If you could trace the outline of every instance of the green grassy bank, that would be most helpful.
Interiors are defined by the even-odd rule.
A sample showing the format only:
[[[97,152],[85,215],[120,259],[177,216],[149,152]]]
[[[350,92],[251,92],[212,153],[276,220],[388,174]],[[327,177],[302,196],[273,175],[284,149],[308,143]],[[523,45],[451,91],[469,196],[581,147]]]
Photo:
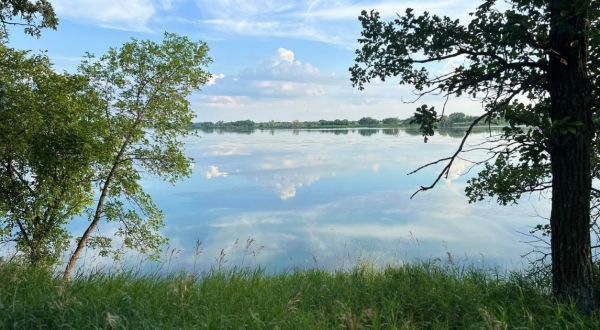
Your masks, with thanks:
[[[542,279],[533,280],[519,274],[504,276],[490,275],[480,271],[414,265],[382,270],[363,268],[350,272],[300,271],[277,275],[267,275],[259,271],[242,271],[194,276],[182,274],[169,276],[143,276],[131,274],[106,275],[98,274],[78,278],[66,283],[44,271],[29,269],[14,265],[1,265],[0,270],[0,327],[8,329],[88,329],[97,328],[160,329],[183,328],[244,329],[333,329],[338,328],[361,329],[522,329],[600,329],[599,316],[584,316],[578,313],[573,306],[558,303],[549,296],[547,282]]]

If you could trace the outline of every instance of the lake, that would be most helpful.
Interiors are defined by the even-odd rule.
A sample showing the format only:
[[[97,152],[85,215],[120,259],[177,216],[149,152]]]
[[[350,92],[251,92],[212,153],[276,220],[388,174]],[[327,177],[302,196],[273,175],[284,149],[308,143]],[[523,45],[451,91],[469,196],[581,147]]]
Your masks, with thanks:
[[[531,250],[525,235],[532,226],[545,221],[539,217],[549,213],[549,200],[536,195],[523,199],[517,206],[501,207],[490,201],[469,204],[464,192],[467,179],[476,173],[476,168],[465,175],[470,163],[459,159],[447,179],[443,179],[435,189],[410,197],[421,185],[429,185],[442,166],[435,166],[409,176],[409,172],[426,163],[452,154],[464,130],[458,129],[438,133],[425,144],[418,132],[394,129],[341,129],[336,130],[288,130],[218,133],[198,132],[198,136],[186,138],[186,149],[189,156],[194,158],[194,169],[191,177],[172,186],[154,179],[145,179],[143,185],[165,212],[166,226],[163,232],[170,240],[170,251],[165,253],[173,267],[198,270],[218,266],[260,266],[272,271],[282,271],[298,267],[315,267],[333,269],[352,267],[358,263],[369,263],[377,265],[395,265],[410,261],[450,262],[506,269],[519,269],[525,264],[520,256]],[[471,143],[482,142],[489,133],[484,131],[473,135]]]

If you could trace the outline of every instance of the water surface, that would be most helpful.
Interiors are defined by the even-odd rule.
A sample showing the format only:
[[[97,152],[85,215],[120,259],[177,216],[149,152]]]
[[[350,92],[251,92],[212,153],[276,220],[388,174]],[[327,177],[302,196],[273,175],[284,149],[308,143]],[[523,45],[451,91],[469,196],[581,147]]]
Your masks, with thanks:
[[[285,130],[230,133],[203,132],[186,140],[187,153],[195,159],[193,176],[173,186],[150,179],[143,181],[145,187],[165,213],[167,226],[164,231],[177,255],[176,267],[205,269],[216,265],[261,266],[276,271],[299,267],[317,267],[330,268],[350,267],[360,261],[383,265],[418,260],[447,262],[450,254],[453,261],[508,269],[519,268],[522,264],[521,256],[532,248],[523,242],[528,239],[522,233],[544,220],[535,215],[548,213],[549,201],[535,196],[522,200],[517,206],[501,207],[491,201],[469,204],[464,194],[466,180],[476,173],[476,168],[461,176],[470,167],[468,162],[459,160],[447,179],[443,179],[435,189],[410,197],[420,185],[429,185],[442,166],[435,166],[408,177],[409,172],[423,164],[451,154],[462,136],[460,129],[435,135],[426,145],[416,132],[401,130],[352,129],[348,130]],[[473,135],[471,143],[481,142],[490,133],[483,132]],[[196,242],[201,242],[201,254],[195,252]]]

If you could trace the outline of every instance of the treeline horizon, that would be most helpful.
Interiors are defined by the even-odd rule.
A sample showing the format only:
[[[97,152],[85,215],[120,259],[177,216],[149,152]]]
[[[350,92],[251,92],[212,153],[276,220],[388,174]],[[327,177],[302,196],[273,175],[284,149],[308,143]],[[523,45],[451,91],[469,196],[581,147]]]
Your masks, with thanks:
[[[286,121],[279,121],[255,122],[249,119],[245,120],[231,121],[227,122],[223,121],[211,122],[195,122],[192,126],[193,129],[228,129],[237,130],[268,129],[296,129],[319,128],[349,128],[368,127],[379,128],[402,127],[419,127],[419,124],[415,122],[415,118],[411,117],[404,119],[400,119],[396,117],[390,117],[379,120],[371,117],[364,117],[358,120],[339,119],[331,120],[301,121],[300,120]],[[467,115],[461,112],[457,112],[447,115],[441,116],[437,128],[464,126],[470,125],[477,116],[473,116]],[[494,119],[490,121],[482,121],[478,126],[499,125],[504,122],[499,119]]]

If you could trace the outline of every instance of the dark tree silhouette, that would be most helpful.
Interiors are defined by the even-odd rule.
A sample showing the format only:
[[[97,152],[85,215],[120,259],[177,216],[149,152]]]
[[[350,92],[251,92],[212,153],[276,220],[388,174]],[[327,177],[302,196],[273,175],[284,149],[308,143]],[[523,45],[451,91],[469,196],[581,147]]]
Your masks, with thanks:
[[[592,280],[592,261],[590,237],[590,204],[597,146],[597,111],[600,107],[599,0],[508,0],[509,9],[498,9],[495,0],[486,0],[472,13],[470,22],[463,24],[458,20],[428,14],[417,15],[410,9],[390,22],[384,22],[377,12],[363,12],[359,18],[363,28],[355,64],[351,69],[353,85],[361,89],[373,79],[400,78],[400,83],[414,86],[418,97],[434,93],[448,100],[453,97],[467,95],[481,100],[485,111],[471,122],[455,153],[421,167],[443,163],[443,169],[431,184],[420,188],[418,192],[432,189],[449,171],[456,158],[468,149],[466,142],[475,125],[497,119],[507,120],[502,133],[492,139],[496,144],[488,149],[491,157],[481,162],[485,167],[479,176],[471,180],[466,192],[472,202],[495,195],[501,204],[515,203],[523,193],[546,190],[552,191],[552,208],[550,222],[553,287],[555,295],[562,299],[574,299],[581,309],[589,312],[595,308]],[[433,108],[423,105],[415,117],[426,135],[433,135],[435,124],[442,117]],[[444,74],[432,74],[425,65],[454,58],[463,58],[465,63]]]

